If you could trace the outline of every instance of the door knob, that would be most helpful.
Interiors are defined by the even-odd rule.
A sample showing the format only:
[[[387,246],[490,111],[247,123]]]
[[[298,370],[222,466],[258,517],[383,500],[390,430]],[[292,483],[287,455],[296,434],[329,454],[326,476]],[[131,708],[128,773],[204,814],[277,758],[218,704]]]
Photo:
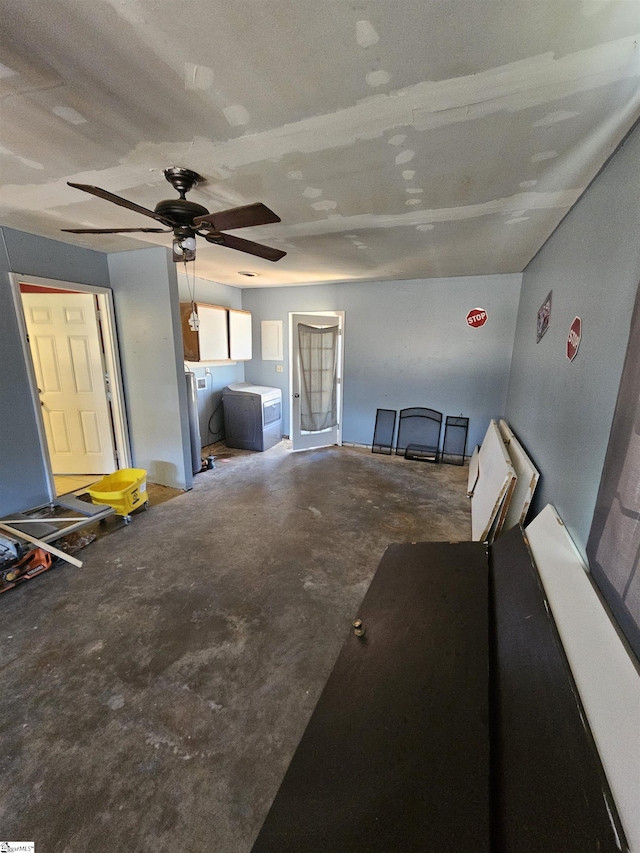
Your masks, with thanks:
[[[300,396],[300,394],[298,393],[293,394],[294,398],[299,398]]]

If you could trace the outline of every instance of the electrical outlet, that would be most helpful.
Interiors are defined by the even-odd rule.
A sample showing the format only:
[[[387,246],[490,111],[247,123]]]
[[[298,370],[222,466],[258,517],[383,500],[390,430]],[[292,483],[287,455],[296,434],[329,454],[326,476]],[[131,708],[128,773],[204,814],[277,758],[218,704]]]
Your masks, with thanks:
[[[283,373],[283,365],[281,364],[277,364],[275,367],[276,372],[279,373]]]

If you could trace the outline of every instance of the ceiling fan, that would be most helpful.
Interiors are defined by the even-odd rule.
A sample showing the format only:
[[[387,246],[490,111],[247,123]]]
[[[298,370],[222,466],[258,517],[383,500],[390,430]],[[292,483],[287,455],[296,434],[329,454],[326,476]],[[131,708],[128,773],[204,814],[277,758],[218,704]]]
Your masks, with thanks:
[[[165,177],[179,193],[179,199],[160,200],[153,211],[98,187],[68,182],[68,185],[149,217],[162,224],[166,228],[60,229],[65,232],[78,234],[147,233],[173,233],[173,262],[195,260],[196,235],[203,237],[208,242],[234,249],[274,262],[285,256],[286,252],[222,232],[247,227],[280,222],[280,218],[261,202],[212,213],[201,205],[186,199],[185,194],[204,179],[192,170],[180,167],[172,167],[164,170]]]

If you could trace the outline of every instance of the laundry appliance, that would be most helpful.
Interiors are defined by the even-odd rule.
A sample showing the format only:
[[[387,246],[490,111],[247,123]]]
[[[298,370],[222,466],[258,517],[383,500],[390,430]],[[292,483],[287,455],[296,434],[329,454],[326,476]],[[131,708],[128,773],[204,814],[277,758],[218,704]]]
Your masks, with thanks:
[[[232,383],[223,390],[223,401],[226,441],[228,447],[260,451],[268,450],[282,439],[282,391],[278,388],[251,384],[250,382]]]

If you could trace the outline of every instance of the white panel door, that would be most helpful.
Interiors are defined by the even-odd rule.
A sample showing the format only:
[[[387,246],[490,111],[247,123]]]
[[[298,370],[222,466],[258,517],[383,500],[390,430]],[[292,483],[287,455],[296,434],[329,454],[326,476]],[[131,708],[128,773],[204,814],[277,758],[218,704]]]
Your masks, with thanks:
[[[54,474],[107,474],[116,470],[113,435],[107,396],[94,295],[87,293],[34,293],[22,293],[23,306],[40,399],[52,470]]]
[[[300,362],[298,331],[299,324],[324,328],[337,326],[343,332],[342,315],[329,315],[291,314],[291,362],[290,366],[291,386],[291,431],[292,449],[297,450],[341,444],[342,396],[342,369],[343,333],[339,336],[336,380],[338,399],[337,411],[338,415],[338,424],[321,431],[306,431],[301,429],[301,416],[300,393],[301,389]]]

